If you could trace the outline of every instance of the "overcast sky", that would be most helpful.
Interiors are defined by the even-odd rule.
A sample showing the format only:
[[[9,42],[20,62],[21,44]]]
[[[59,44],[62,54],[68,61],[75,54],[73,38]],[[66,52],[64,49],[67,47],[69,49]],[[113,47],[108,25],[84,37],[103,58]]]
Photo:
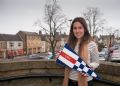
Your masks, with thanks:
[[[38,28],[37,28],[33,25],[36,20],[38,19],[42,19],[44,16],[44,8],[45,0],[0,0],[0,33],[14,34],[18,32],[19,30],[30,31],[38,31]],[[59,4],[61,5],[62,11],[66,16],[68,19],[72,19],[78,16],[82,16],[81,15],[85,10],[88,7],[98,7],[103,15],[103,16],[106,20],[106,26],[110,27],[114,27],[116,29],[120,29],[120,0],[59,0]],[[68,29],[69,31],[69,28]]]

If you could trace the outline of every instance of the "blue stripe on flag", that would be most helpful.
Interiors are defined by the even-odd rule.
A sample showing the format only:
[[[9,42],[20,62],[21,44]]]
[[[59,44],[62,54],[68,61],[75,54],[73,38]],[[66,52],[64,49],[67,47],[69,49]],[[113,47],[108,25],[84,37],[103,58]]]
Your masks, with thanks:
[[[67,65],[58,59],[57,58],[56,63],[58,63],[58,64],[63,66],[66,67]]]
[[[83,69],[84,67],[84,65],[82,64],[80,64],[79,68]]]
[[[92,74],[92,71],[90,69],[86,72],[90,75]]]
[[[95,77],[96,79],[101,80],[101,76],[100,78],[97,74],[97,77]]]
[[[77,70],[78,68],[75,64],[73,68],[73,69]]]
[[[65,44],[64,47],[73,53],[77,55],[75,51],[72,51],[74,50],[70,47],[69,46],[68,44]]]
[[[81,63],[82,61],[83,60],[79,57],[77,61]]]

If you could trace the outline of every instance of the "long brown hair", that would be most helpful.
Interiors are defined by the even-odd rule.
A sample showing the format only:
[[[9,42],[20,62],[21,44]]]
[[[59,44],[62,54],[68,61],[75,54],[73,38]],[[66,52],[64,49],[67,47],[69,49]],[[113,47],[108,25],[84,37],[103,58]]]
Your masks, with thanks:
[[[73,24],[76,22],[78,22],[82,24],[85,30],[83,31],[85,31],[84,35],[81,40],[81,42],[79,46],[79,52],[78,53],[80,54],[81,49],[82,51],[83,45],[88,43],[92,40],[93,40],[88,30],[87,24],[84,18],[80,17],[76,17],[72,22],[70,29],[69,36],[67,44],[72,48],[74,49],[77,41],[77,39],[74,35],[73,30]]]

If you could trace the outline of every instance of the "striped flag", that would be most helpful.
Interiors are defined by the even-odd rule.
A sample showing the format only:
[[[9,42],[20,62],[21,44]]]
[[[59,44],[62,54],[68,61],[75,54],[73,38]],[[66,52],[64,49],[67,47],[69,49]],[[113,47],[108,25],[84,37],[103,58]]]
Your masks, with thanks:
[[[73,69],[86,74],[89,76],[91,76],[97,79],[100,79],[94,71],[80,58],[82,57],[79,57],[73,49],[68,46],[68,44],[65,44],[64,48],[63,49],[60,53],[59,57],[57,58],[56,63],[64,66],[67,66]]]

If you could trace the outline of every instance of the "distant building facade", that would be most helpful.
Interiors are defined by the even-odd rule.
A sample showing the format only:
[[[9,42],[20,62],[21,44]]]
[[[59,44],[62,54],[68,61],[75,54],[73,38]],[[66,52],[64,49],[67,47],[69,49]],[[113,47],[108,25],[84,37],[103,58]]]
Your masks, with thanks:
[[[64,34],[59,34],[61,33],[56,32],[56,39],[57,43],[55,49],[55,51],[58,51],[62,49],[64,45],[67,41],[68,37],[68,34],[67,36],[64,32]],[[39,31],[39,34],[41,38],[42,44],[42,52],[47,52],[51,51],[51,47],[50,43],[48,39],[49,36],[46,35],[41,33],[41,31]]]
[[[61,50],[64,46],[66,42],[67,43],[68,38],[68,34],[67,36],[65,32],[63,35],[62,33],[60,37],[61,37],[60,45],[61,43],[60,48]]]
[[[14,56],[23,55],[23,44],[22,40],[18,35],[6,34],[0,34],[0,57],[3,58],[7,58],[5,57],[9,58],[13,58]]]
[[[15,56],[26,54],[32,54],[44,52],[48,52],[51,51],[51,46],[48,38],[46,38],[50,36],[49,35],[47,36],[46,34],[42,34],[40,31],[39,34],[35,32],[19,31],[18,33],[14,35],[10,34],[0,34],[0,58],[11,58]],[[57,51],[61,50],[64,46],[64,45],[67,41],[68,37],[69,36],[64,33],[65,34],[63,34],[56,32],[56,38],[55,38],[57,41],[56,48],[55,46],[55,51]]]
[[[104,36],[100,36],[99,42],[105,43],[103,44],[106,45],[108,48],[111,44],[112,46],[115,42],[115,36],[113,35],[102,35]]]
[[[50,48],[50,44],[47,42],[46,35],[45,34],[39,34],[39,35],[41,39],[41,46],[42,44],[41,48],[41,52],[47,52],[51,49],[48,48]]]
[[[42,47],[41,43],[41,39],[39,35],[37,34],[39,33],[34,32],[20,31],[16,34],[18,34],[20,36],[23,41],[23,45],[24,53],[29,54],[33,54],[42,52],[41,51],[41,45]]]
[[[0,58],[6,58],[7,45],[7,42],[6,41],[0,40]]]

